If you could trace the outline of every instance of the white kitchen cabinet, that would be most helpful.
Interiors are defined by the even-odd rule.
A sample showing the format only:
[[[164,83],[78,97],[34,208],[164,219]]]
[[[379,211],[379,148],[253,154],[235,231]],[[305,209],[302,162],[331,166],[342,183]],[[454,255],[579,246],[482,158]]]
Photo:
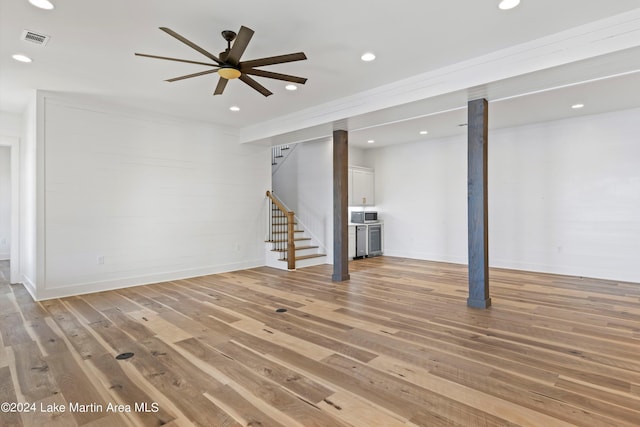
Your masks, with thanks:
[[[375,177],[373,169],[356,167],[349,168],[350,201],[349,206],[371,206],[375,205],[374,190],[374,179]]]
[[[348,206],[353,206],[353,168],[349,167],[348,170]]]
[[[348,259],[351,260],[356,256],[356,226],[354,225],[349,225],[348,228]]]

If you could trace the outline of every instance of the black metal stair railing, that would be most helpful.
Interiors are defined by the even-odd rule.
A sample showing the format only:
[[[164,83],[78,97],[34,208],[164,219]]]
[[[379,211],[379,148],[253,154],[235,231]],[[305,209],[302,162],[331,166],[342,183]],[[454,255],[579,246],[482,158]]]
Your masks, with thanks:
[[[268,191],[266,193],[268,200],[268,242],[273,243],[273,250],[277,251],[281,253],[286,253],[287,264],[287,268],[291,270],[295,270],[295,252],[294,229],[295,222],[294,217],[294,212],[287,209],[277,198],[272,192]]]

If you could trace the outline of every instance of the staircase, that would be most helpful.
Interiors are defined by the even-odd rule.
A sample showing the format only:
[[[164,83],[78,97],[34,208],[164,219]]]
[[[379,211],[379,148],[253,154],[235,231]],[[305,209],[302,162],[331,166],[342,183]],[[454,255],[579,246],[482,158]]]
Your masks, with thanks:
[[[321,253],[320,247],[314,239],[308,236],[296,217],[293,211],[288,210],[280,200],[271,192],[267,190],[268,212],[268,234],[266,242],[266,265],[276,268],[290,270],[326,263],[326,254]]]
[[[274,146],[271,148],[272,154],[271,152],[272,168],[272,174],[275,174],[280,167],[295,150],[299,144],[294,144],[290,145],[288,144],[284,144],[286,145]]]
[[[275,166],[279,164],[280,160],[284,158],[287,152],[290,148],[288,144],[277,146],[272,147],[272,166]]]

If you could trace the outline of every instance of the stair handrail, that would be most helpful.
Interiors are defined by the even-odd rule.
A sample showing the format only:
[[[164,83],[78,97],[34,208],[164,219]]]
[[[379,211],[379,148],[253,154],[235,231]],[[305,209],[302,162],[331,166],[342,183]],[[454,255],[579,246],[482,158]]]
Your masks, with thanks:
[[[282,203],[271,191],[267,190],[266,195],[277,208],[281,212],[284,214],[287,220],[287,268],[290,270],[295,270],[295,252],[294,229],[294,212],[287,209]],[[270,227],[273,228],[273,221],[271,221]]]

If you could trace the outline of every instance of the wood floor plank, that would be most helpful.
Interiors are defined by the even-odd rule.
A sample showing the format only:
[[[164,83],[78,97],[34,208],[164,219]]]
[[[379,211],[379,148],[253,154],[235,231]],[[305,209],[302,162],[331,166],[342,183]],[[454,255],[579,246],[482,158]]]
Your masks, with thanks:
[[[64,334],[66,338],[71,344],[78,355],[83,359],[89,359],[94,357],[98,357],[103,354],[108,354],[109,350],[102,345],[88,330],[79,320],[60,300],[46,300],[43,305],[51,315],[51,320]]]
[[[11,404],[17,404],[18,400],[16,396],[15,388],[9,366],[0,367],[0,403]],[[23,425],[21,417],[19,412],[13,410],[9,407],[0,413],[0,417],[3,426],[20,427]]]
[[[514,425],[534,427],[544,425],[561,425],[561,421],[513,403],[448,380],[443,379],[417,367],[412,364],[404,363],[394,359],[382,356],[367,364],[376,369],[407,381],[445,397],[484,412],[489,416],[482,417],[484,421],[490,425],[494,424],[501,425]],[[420,414],[419,418],[426,416],[434,416],[434,414]]]
[[[5,314],[14,313],[19,311],[19,310],[12,292],[8,285],[5,285],[3,288],[4,292],[0,292],[0,313]]]
[[[115,353],[128,352],[134,353],[134,357],[124,363],[132,363],[146,380],[169,398],[194,424],[202,426],[215,425],[234,427],[240,425],[230,416],[203,396],[204,391],[215,386],[216,379],[209,378],[212,384],[205,384],[207,380],[202,372],[188,366],[188,362],[181,360],[182,365],[175,363],[175,359],[169,357],[165,346],[158,347],[159,342],[152,337],[142,342],[137,342],[123,332],[113,327],[100,324],[94,324],[95,331],[114,348]],[[191,372],[191,376],[186,374]]]
[[[318,406],[329,413],[349,424],[355,426],[374,426],[397,427],[402,427],[406,426],[406,420],[402,417],[396,414],[392,414],[353,394],[340,390],[335,393],[325,398]]]
[[[117,309],[123,312],[135,311],[140,308],[134,303],[114,292],[99,292],[99,293],[83,295],[81,298],[96,309],[100,311],[111,309]]]
[[[385,390],[393,396],[399,396],[404,401],[413,403],[421,409],[410,415],[411,419],[417,418],[422,419],[432,419],[431,423],[441,424],[441,420],[445,420],[453,425],[468,425],[470,419],[480,420],[484,423],[489,422],[495,424],[509,424],[503,420],[480,409],[470,406],[463,402],[443,395],[394,375],[383,372],[373,367],[362,364],[339,355],[335,355],[323,361],[329,365],[345,373],[349,372],[359,378],[366,378],[372,388]],[[388,397],[379,404],[384,407],[387,403]]]
[[[159,405],[155,407],[156,399],[146,393],[130,378],[126,374],[120,366],[118,361],[113,358],[112,355],[104,354],[91,359],[90,363],[101,373],[104,380],[105,385],[116,398],[114,401],[120,403],[134,405],[144,405],[145,411],[135,412],[135,416],[144,425],[163,425],[175,419],[174,415],[163,407]]]
[[[14,356],[16,373],[22,395],[26,398],[28,402],[34,402],[49,397],[58,391],[48,365],[35,342],[31,342],[11,346]]]
[[[264,267],[36,303],[23,288],[0,279],[0,399],[56,403],[82,402],[91,403],[157,402],[158,411],[135,413],[66,413],[0,414],[0,425],[125,426],[299,426],[408,427],[437,426],[585,426],[638,427],[640,413],[640,284],[502,269],[490,269],[493,306],[486,311],[467,308],[467,269],[462,265],[383,256],[350,262],[350,281],[333,283],[331,265],[322,265],[291,272]],[[0,261],[0,278],[8,276],[8,263]],[[130,350],[134,357],[117,361],[114,356]]]
[[[149,382],[169,397],[173,403],[197,425],[207,425],[211,423],[222,426],[235,426],[239,424],[223,411],[204,397],[203,391],[216,387],[215,381],[212,377],[205,384],[202,373],[189,366],[186,360],[180,358],[158,339],[151,337],[141,341],[136,340],[118,328],[105,316],[91,307],[79,298],[73,298],[68,300],[69,305],[81,313],[87,325],[108,344],[114,354],[132,352],[135,356],[130,360]],[[188,377],[192,379],[188,381],[182,379]],[[179,362],[175,362],[175,358],[179,358]]]
[[[67,407],[68,403],[64,399],[62,394],[55,394],[38,401],[30,401],[35,403],[37,410],[28,412],[22,414],[25,426],[31,426],[74,427],[78,426],[78,423],[71,412],[53,412],[43,411],[39,408],[48,408],[56,406],[62,406]]]
[[[93,405],[101,405],[106,408],[107,403],[102,397],[80,367],[73,358],[63,354],[52,354],[45,358],[46,363],[62,394],[67,402],[72,402],[83,406],[90,407]],[[101,411],[77,411],[72,413],[74,418],[80,425],[95,421],[108,415]]]
[[[302,372],[291,369],[281,364],[276,363],[268,358],[262,357],[257,353],[246,347],[232,341],[224,344],[213,345],[220,353],[237,361],[247,368],[277,384],[282,388],[301,398],[303,402],[310,402],[313,404],[318,404],[335,391],[306,376]]]
[[[130,335],[133,339],[140,340],[152,337],[156,334],[144,324],[137,321],[126,313],[123,312],[116,308],[112,308],[101,311],[114,325]]]
[[[294,395],[283,390],[274,383],[248,369],[244,368],[241,364],[219,353],[195,339],[190,339],[177,343],[178,345],[191,353],[197,358],[210,365],[234,382],[253,395],[253,399],[258,399],[264,401],[278,410],[289,415],[295,420],[301,421],[305,426],[328,427],[337,427],[345,425],[328,415],[305,403]]]
[[[32,342],[32,338],[28,333],[21,315],[19,312],[12,312],[5,314],[0,314],[0,332],[4,345],[8,346],[20,344],[26,344]]]
[[[8,347],[5,347],[2,342],[1,337],[0,338],[0,368],[3,367],[8,367],[10,363],[9,358],[9,356],[7,350]]]

